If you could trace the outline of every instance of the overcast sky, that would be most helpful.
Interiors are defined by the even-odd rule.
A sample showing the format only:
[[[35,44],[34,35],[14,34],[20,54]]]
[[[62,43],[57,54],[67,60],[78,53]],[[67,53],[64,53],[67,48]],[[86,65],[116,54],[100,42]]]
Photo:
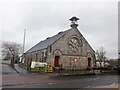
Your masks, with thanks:
[[[118,5],[118,1],[116,0],[104,0],[97,1],[99,0],[95,0],[89,1],[91,0],[79,1],[72,0],[70,1],[57,1],[59,2],[48,0],[43,1],[39,0],[8,0],[10,1],[6,0],[2,2],[0,7],[1,9],[1,17],[0,24],[2,35],[1,41],[13,41],[22,44],[23,42],[23,37],[24,29],[26,29],[26,39],[25,50],[27,50],[40,41],[52,36],[56,34],[61,31],[64,31],[70,28],[70,23],[69,19],[73,16],[77,16],[80,19],[78,23],[79,24],[78,28],[79,30],[83,35],[95,51],[101,47],[102,46],[103,46],[106,52],[106,56],[109,58],[117,58],[118,56]]]

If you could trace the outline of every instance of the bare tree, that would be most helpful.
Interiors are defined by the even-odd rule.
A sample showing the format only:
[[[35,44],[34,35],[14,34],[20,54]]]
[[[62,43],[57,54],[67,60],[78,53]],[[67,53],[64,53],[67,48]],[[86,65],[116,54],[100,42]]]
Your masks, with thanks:
[[[104,47],[100,47],[100,49],[96,51],[96,59],[99,63],[100,61],[100,67],[102,67],[101,61],[102,62],[104,62],[104,64],[107,59],[108,58],[104,55],[106,55],[106,50],[105,52]]]
[[[11,66],[14,67],[15,60],[17,59],[16,56],[17,58],[20,53],[20,50],[22,45],[14,42],[2,42],[2,57],[5,58],[7,57],[8,58],[11,60]]]

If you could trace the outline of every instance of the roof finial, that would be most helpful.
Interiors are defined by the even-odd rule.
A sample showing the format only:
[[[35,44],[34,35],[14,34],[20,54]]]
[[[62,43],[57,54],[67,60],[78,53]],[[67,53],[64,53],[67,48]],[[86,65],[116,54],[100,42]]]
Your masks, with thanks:
[[[71,25],[69,25],[73,28],[76,28],[78,26],[77,21],[78,20],[80,19],[74,16],[70,19],[69,20],[71,21]]]

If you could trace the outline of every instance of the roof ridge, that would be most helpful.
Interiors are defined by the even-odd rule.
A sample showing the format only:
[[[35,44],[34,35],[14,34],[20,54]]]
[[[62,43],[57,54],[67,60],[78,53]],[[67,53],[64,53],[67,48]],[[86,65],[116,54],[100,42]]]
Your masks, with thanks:
[[[67,32],[72,29],[67,29],[69,30],[59,32],[59,33],[52,36],[53,37],[46,38],[46,39],[41,41],[28,50],[24,53],[27,53],[32,52],[46,48],[48,48],[46,47],[52,44],[60,38]],[[40,46],[40,44],[41,44],[41,45]]]

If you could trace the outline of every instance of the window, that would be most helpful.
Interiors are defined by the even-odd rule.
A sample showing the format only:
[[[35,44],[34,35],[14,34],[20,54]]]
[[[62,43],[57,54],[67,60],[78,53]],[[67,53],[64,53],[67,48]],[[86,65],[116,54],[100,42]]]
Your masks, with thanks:
[[[36,63],[38,58],[38,53],[36,53]]]
[[[78,50],[79,52],[80,43],[78,38],[77,37],[73,37],[71,38],[70,38],[68,43],[70,51],[74,52],[75,54]]]
[[[52,46],[50,46],[50,54],[52,51]]]
[[[48,52],[44,51],[42,53],[42,62],[46,62],[46,59],[47,53]]]
[[[39,60],[41,63],[41,53],[39,51]]]
[[[44,62],[44,52],[42,52],[42,62]]]

